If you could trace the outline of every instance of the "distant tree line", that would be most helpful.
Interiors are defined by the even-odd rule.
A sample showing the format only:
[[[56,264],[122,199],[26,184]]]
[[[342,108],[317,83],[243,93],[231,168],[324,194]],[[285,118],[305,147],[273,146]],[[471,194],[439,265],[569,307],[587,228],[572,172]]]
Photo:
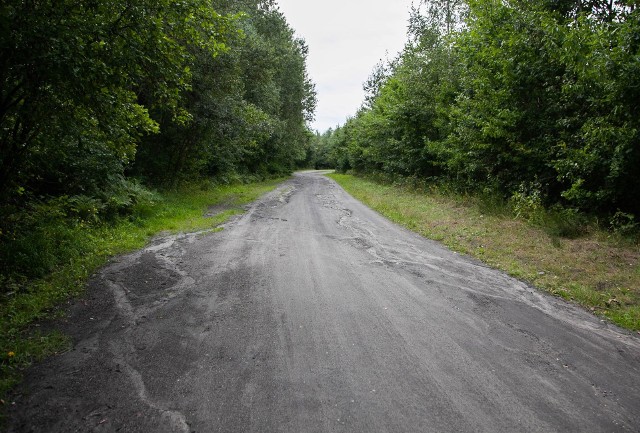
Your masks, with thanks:
[[[294,33],[272,0],[182,0],[39,1],[5,0],[0,6],[0,242],[8,238],[30,210],[43,208],[87,219],[100,219],[124,212],[145,190],[145,186],[167,186],[205,176],[227,181],[249,175],[262,177],[291,171],[305,156],[305,145],[311,136],[306,125],[315,110],[315,90],[306,73],[307,46]]]
[[[375,173],[446,183],[466,190],[487,191],[549,207],[553,206],[614,217],[620,223],[633,223],[634,215],[640,216],[640,12],[636,0],[429,0],[412,9],[406,47],[397,58],[378,65],[365,85],[367,97],[361,109],[342,126],[315,136],[312,145],[316,165],[364,173]]]

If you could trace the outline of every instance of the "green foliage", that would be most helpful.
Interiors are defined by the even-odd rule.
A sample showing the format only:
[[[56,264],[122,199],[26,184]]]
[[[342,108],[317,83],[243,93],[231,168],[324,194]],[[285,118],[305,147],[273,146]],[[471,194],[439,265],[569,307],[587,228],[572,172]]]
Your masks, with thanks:
[[[186,121],[172,116],[170,108],[162,107],[152,111],[152,116],[158,120],[162,133],[158,136],[150,136],[142,142],[135,165],[135,172],[154,184],[171,184],[197,176],[210,176],[224,178],[238,174],[257,173],[263,176],[290,172],[298,162],[305,159],[308,140],[307,120],[311,120],[315,106],[315,91],[306,74],[306,61],[307,49],[304,41],[297,39],[283,16],[277,9],[262,2],[233,2],[220,0],[215,7],[240,17],[236,23],[236,31],[227,41],[228,49],[215,57],[198,48],[193,51],[192,87],[181,94],[181,101],[190,115]]]
[[[147,1],[74,2],[66,0],[54,3],[8,1],[0,5],[0,82],[0,213],[0,230],[6,233],[28,230],[30,218],[40,218],[48,212],[70,220],[105,221],[130,211],[147,192],[133,178],[141,179],[146,185],[175,185],[203,177],[229,179],[253,176],[260,178],[291,171],[304,156],[309,137],[306,122],[312,119],[316,94],[306,72],[307,49],[272,3],[255,0],[236,2],[225,0]],[[38,210],[42,206],[56,208],[43,213]]]
[[[409,39],[403,54],[386,65],[378,65],[365,87],[368,93],[363,108],[341,128],[322,140],[333,147],[324,151],[336,168],[445,182],[461,190],[490,191],[512,202],[516,214],[535,219],[539,209],[554,209],[558,221],[575,221],[575,212],[589,212],[607,218],[617,213],[640,215],[640,175],[640,130],[639,95],[640,13],[635,2],[575,2],[471,0],[465,2],[429,0],[414,9],[409,24]],[[570,224],[558,223],[558,231],[573,236]]]
[[[118,175],[135,156],[136,144],[143,135],[159,131],[157,123],[150,118],[148,110],[156,104],[168,107],[175,113],[180,113],[180,93],[190,87],[193,58],[189,51],[195,47],[214,55],[225,48],[224,40],[230,20],[217,14],[206,0],[190,0],[178,3],[167,1],[58,2],[54,3],[28,2],[9,0],[0,9],[2,58],[0,100],[0,194],[3,200],[14,200],[17,186],[39,193],[78,192],[68,190],[64,177],[67,165],[99,162],[95,155],[103,154],[108,166],[94,174],[87,170],[89,183],[100,182],[103,172]]]
[[[155,205],[160,200],[158,195],[146,189],[136,182],[120,178],[98,196],[77,195],[73,196],[64,195],[44,201],[30,201],[27,207],[14,208],[12,213],[9,208],[4,207],[0,225],[0,266],[3,270],[0,274],[0,282],[24,282],[34,278],[42,278],[54,269],[70,260],[76,260],[88,252],[87,248],[93,242],[89,236],[78,236],[86,229],[103,221],[114,221],[117,217],[133,214],[137,209]],[[7,288],[2,284],[2,291]]]
[[[625,237],[634,237],[638,238],[640,234],[640,224],[634,215],[618,211],[611,217],[609,223],[611,228],[613,232],[617,233]]]

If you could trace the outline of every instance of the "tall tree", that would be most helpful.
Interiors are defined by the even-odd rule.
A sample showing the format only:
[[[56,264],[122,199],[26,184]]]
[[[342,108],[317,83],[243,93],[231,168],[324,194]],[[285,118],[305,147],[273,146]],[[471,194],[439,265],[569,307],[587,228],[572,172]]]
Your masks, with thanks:
[[[142,135],[157,131],[159,125],[149,117],[150,100],[179,112],[180,93],[189,88],[193,58],[188,47],[198,47],[213,56],[222,49],[229,20],[216,13],[207,0],[188,0],[178,3],[166,0],[117,0],[106,2],[78,2],[74,1],[42,2],[6,0],[0,8],[0,47],[0,194],[3,200],[17,200],[16,192],[31,190],[43,193],[68,190],[70,184],[81,190],[92,183],[80,179],[92,170],[81,167],[85,159],[90,167],[104,158],[111,166],[98,171],[94,184],[104,183],[105,178],[121,176],[124,166],[134,158],[137,143]],[[79,167],[79,172],[73,174],[73,167]]]
[[[225,13],[241,14],[237,24],[238,35],[228,41],[229,49],[215,58],[196,53],[197,61],[193,68],[193,88],[181,94],[190,117],[186,119],[176,118],[169,111],[161,109],[151,113],[160,121],[162,133],[143,142],[136,164],[136,173],[156,182],[169,183],[185,178],[204,175],[227,179],[245,173],[262,175],[291,171],[297,159],[304,160],[308,133],[307,122],[312,118],[315,107],[315,90],[306,73],[307,48],[304,41],[295,38],[292,30],[274,4],[254,1],[235,2],[218,0],[217,8]]]

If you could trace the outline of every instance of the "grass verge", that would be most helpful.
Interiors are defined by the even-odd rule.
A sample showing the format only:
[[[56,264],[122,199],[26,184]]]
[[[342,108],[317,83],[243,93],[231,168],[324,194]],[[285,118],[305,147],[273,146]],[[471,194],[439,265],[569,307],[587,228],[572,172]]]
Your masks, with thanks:
[[[142,248],[152,236],[160,232],[187,232],[214,228],[235,214],[242,213],[242,206],[276,187],[283,179],[229,186],[214,186],[209,184],[164,194],[160,200],[137,208],[131,218],[121,219],[112,224],[90,225],[82,223],[53,225],[45,229],[51,231],[51,235],[65,243],[64,247],[57,245],[57,251],[62,251],[66,259],[45,277],[26,282],[0,296],[0,406],[5,404],[7,392],[20,381],[22,373],[31,363],[68,349],[71,341],[59,332],[42,333],[36,321],[59,315],[62,302],[83,292],[88,278],[111,257]],[[220,211],[211,216],[205,216],[207,208]]]
[[[490,265],[555,295],[582,305],[597,315],[604,316],[621,327],[636,331],[640,330],[640,249],[638,244],[617,237],[608,232],[591,227],[576,238],[566,238],[554,234],[554,228],[531,224],[514,216],[509,210],[494,204],[489,206],[480,198],[448,194],[435,190],[425,192],[406,187],[386,184],[344,174],[330,174],[331,178],[335,180],[350,194],[388,218],[428,238],[439,241],[454,250],[477,258]]]

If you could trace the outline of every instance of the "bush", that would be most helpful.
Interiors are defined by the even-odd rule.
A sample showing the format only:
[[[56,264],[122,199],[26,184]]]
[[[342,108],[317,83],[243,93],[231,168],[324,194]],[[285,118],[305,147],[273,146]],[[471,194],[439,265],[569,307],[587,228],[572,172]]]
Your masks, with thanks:
[[[637,221],[634,215],[618,211],[610,218],[609,223],[610,229],[615,233],[623,236],[624,237],[631,237],[635,238],[640,237],[640,222]]]
[[[5,293],[15,290],[23,281],[44,276],[60,265],[76,259],[89,251],[92,245],[91,240],[85,234],[86,228],[114,222],[120,218],[133,215],[139,216],[150,210],[156,202],[160,200],[159,195],[145,188],[138,182],[121,178],[111,184],[111,188],[93,197],[85,195],[65,196],[37,200],[32,197],[21,207],[4,205],[0,210],[0,277],[1,291]]]

